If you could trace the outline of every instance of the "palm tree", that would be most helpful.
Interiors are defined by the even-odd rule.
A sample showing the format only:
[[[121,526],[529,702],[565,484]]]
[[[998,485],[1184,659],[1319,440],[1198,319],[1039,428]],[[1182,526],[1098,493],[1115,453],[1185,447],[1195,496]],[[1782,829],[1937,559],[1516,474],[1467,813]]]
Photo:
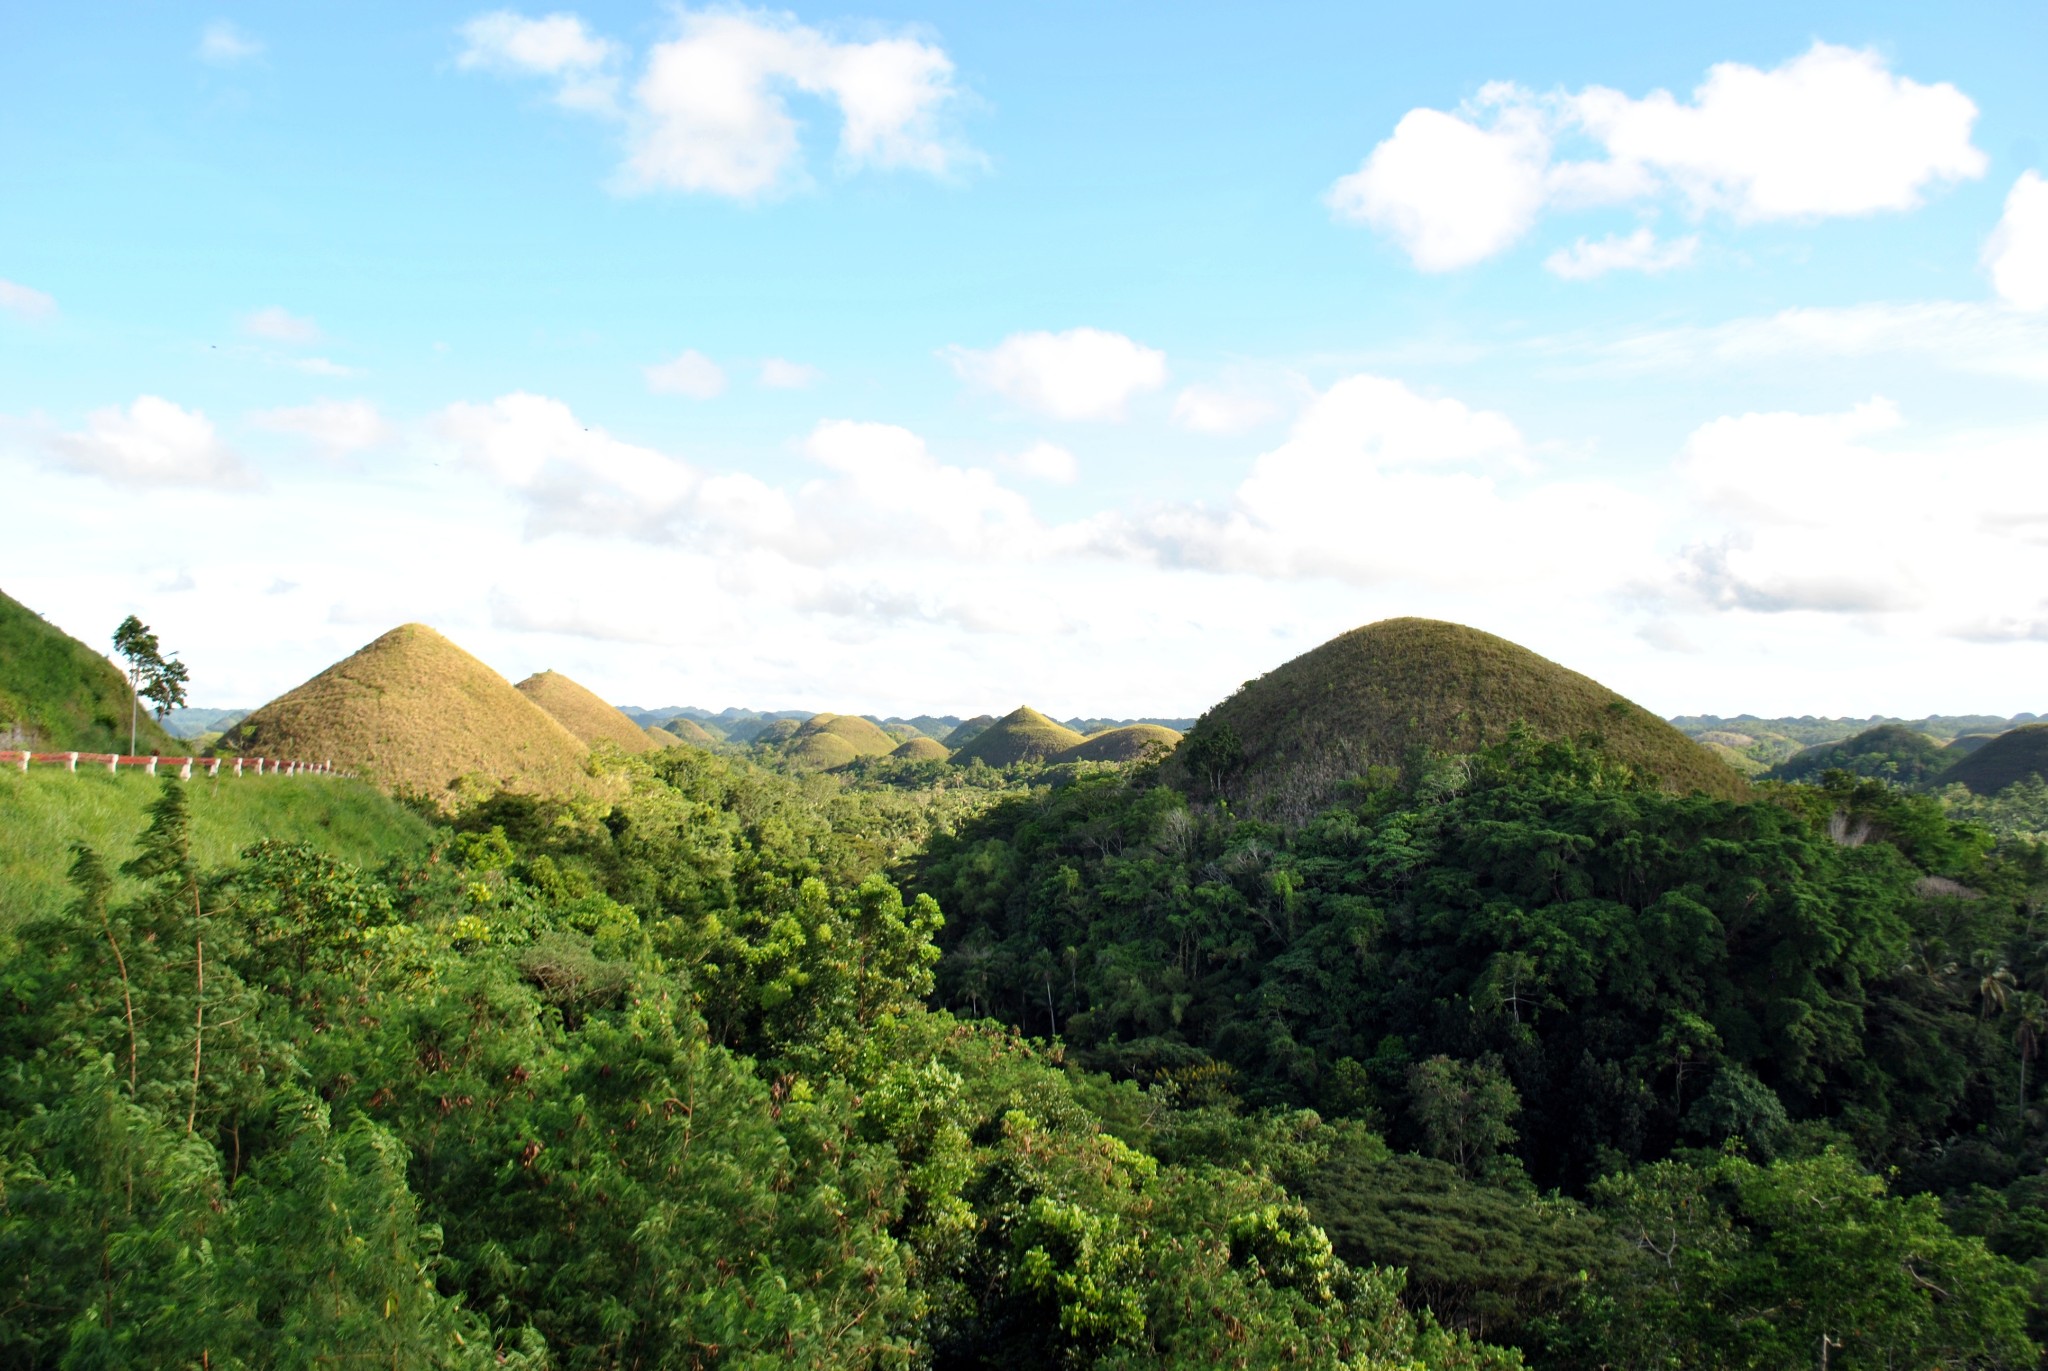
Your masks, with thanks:
[[[2003,1012],[2016,985],[2015,978],[2007,966],[2000,960],[1993,969],[1993,954],[1987,951],[1980,951],[1973,960],[1980,975],[1978,991],[1980,998],[1980,1018],[1988,1017],[1994,1011]]]
[[[2048,999],[2029,991],[2020,991],[2011,1001],[2016,1024],[2014,1040],[2019,1053],[2019,1089],[2017,1109],[2024,1116],[2027,1098],[2027,1072],[2030,1061],[2040,1053],[2044,1037],[2048,1037]]]

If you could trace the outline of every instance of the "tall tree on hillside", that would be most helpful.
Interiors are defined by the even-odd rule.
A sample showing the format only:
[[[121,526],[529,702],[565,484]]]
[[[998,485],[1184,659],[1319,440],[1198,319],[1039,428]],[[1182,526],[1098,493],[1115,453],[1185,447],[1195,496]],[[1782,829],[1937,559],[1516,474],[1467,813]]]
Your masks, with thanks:
[[[162,654],[157,636],[132,613],[117,628],[113,637],[114,648],[128,663],[128,674],[134,697],[131,707],[131,754],[137,745],[139,702],[144,699],[151,701],[155,715],[160,722],[170,710],[184,705],[189,674],[187,667],[172,654],[168,658]]]

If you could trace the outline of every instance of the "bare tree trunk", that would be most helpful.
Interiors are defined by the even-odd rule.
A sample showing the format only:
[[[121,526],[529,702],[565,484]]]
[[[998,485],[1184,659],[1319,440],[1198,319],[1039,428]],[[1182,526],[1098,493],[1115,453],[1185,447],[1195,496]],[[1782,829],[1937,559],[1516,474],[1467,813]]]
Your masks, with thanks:
[[[194,1060],[190,1102],[186,1134],[191,1135],[195,1129],[201,1074],[204,1015],[204,957],[202,912],[196,880],[193,889],[195,921],[195,972],[196,990]]]

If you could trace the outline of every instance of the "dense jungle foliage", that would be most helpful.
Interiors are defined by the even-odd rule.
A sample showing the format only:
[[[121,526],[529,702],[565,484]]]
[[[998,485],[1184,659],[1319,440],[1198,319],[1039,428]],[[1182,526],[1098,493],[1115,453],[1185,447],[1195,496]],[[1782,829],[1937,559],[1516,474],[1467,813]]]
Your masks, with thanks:
[[[68,906],[17,929],[0,994],[0,1357],[16,1366],[1034,1367],[2031,1367],[2048,1326],[2048,1202],[2040,1076],[2048,859],[1883,783],[1836,775],[1741,804],[1661,794],[1596,752],[1518,738],[1490,751],[1367,776],[1306,824],[1280,829],[1162,785],[1148,766],[961,768],[878,759],[841,777],[787,776],[697,749],[595,754],[596,799],[483,798],[374,870],[277,838],[212,866],[195,858],[189,790],[167,780],[129,861],[73,851]]]

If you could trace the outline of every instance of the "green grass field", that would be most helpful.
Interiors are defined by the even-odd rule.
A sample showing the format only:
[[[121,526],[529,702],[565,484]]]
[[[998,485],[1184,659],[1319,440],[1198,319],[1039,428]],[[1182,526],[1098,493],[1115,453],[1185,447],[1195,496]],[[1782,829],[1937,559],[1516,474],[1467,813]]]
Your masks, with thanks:
[[[112,776],[99,771],[36,767],[27,772],[0,767],[0,930],[60,909],[68,897],[66,878],[73,843],[96,848],[114,867],[132,857],[150,805],[164,782],[136,772]],[[182,782],[190,787],[196,852],[203,866],[219,866],[262,838],[302,839],[332,854],[363,865],[376,865],[393,856],[424,852],[433,832],[424,820],[362,782],[341,777],[223,777]]]

